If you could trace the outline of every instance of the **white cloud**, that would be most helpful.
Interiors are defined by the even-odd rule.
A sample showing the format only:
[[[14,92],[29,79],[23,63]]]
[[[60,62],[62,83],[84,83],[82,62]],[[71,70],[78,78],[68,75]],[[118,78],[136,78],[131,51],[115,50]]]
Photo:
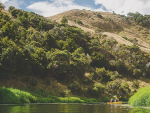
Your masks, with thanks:
[[[46,17],[55,15],[69,10],[76,9],[83,9],[92,10],[92,8],[88,7],[81,6],[77,4],[76,5],[73,1],[75,0],[49,0],[52,2],[45,1],[41,2],[37,2],[33,3],[26,8],[29,9],[37,13]]]
[[[9,1],[10,0],[0,0],[0,2],[4,4],[5,3]]]
[[[129,12],[136,12],[136,11],[141,13],[142,14],[150,14],[150,0],[94,0],[95,4],[101,4],[109,11],[115,11],[116,13],[121,14],[121,13],[123,10],[125,15],[126,14]]]
[[[14,6],[16,8],[21,8],[19,6],[23,4],[25,4],[23,0],[0,0],[0,2],[4,4],[6,7],[7,10],[9,7],[10,6]]]

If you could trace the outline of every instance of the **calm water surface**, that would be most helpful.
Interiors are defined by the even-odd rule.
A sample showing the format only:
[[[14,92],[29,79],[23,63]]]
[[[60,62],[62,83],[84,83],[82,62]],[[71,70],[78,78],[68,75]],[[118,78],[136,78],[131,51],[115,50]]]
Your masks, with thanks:
[[[121,105],[109,105],[105,103],[100,103],[102,104],[30,104],[15,106],[17,105],[0,105],[0,113],[150,113],[150,109],[134,108],[132,108],[125,104]]]

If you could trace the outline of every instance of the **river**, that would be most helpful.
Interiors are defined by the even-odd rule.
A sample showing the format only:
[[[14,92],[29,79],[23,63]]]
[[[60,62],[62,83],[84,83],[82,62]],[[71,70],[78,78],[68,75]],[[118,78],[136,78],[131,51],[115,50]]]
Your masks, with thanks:
[[[16,105],[0,105],[0,113],[150,113],[150,109],[135,108],[131,107],[130,106],[126,104],[118,105],[109,105],[105,103],[102,103],[98,104],[32,104]]]

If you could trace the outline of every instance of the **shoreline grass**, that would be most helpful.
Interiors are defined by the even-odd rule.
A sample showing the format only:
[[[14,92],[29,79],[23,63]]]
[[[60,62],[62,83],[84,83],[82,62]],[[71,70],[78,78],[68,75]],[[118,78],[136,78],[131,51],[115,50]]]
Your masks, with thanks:
[[[80,97],[82,98],[78,97],[59,97],[55,96],[41,97],[37,97],[32,95],[31,93],[19,90],[20,89],[16,89],[10,88],[0,87],[0,104],[17,104],[32,103],[90,103],[101,102],[105,101],[109,99],[108,97],[104,97],[104,100],[92,98]]]

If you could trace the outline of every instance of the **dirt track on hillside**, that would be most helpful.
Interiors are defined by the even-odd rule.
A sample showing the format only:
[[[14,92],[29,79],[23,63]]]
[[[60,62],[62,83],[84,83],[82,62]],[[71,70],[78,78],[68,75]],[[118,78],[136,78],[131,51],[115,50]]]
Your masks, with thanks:
[[[108,37],[112,37],[117,41],[119,45],[122,44],[129,45],[127,46],[131,46],[134,44],[130,42],[131,41],[126,40],[120,36],[116,34],[108,32],[102,32],[102,34],[106,34]],[[75,22],[68,20],[68,24],[72,26],[78,26],[76,27],[80,28],[86,32],[94,33],[95,31],[93,29],[87,28],[75,23]],[[148,53],[150,53],[150,49],[149,45],[145,42],[144,43],[141,39],[137,39],[139,40],[139,44],[141,44],[139,46],[142,51]],[[60,23],[61,20],[63,16],[63,14],[59,14],[59,15],[48,18],[46,19],[56,20],[56,22]],[[143,46],[140,46],[141,45]]]
[[[116,34],[108,32],[102,32],[102,34],[106,34],[108,37],[112,37],[117,41],[119,45],[122,44],[124,44],[128,46],[132,46],[134,44],[129,41]],[[94,30],[81,26],[73,22],[69,21],[68,22],[69,25],[73,25],[78,27],[85,31],[86,32],[94,33]],[[143,52],[150,53],[150,48],[148,47],[146,42],[143,42],[139,39],[137,39],[141,41],[139,42],[143,44],[140,44],[144,46],[139,46],[139,47]]]

